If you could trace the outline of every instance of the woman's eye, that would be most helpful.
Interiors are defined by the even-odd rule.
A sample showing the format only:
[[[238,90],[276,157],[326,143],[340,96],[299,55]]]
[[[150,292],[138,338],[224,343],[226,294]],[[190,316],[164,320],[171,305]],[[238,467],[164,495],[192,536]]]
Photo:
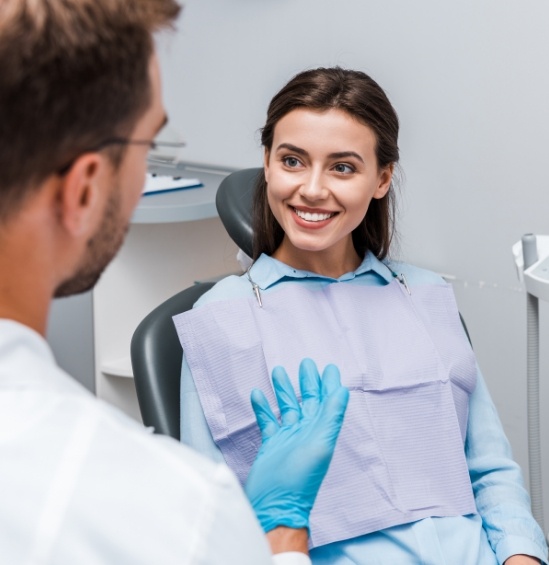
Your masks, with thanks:
[[[285,165],[291,168],[294,168],[300,165],[300,161],[297,158],[293,157],[284,157],[282,160]]]
[[[351,174],[355,171],[354,167],[351,166],[347,164],[339,163],[340,164],[336,164],[333,168],[337,173],[347,174]]]

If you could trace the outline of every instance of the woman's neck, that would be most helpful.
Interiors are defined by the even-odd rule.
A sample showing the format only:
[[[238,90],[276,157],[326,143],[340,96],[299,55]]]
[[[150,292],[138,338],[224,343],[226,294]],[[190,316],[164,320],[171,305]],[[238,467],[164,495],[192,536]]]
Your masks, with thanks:
[[[317,251],[302,250],[294,247],[288,242],[284,241],[272,255],[272,257],[282,262],[295,269],[307,271],[315,273],[324,276],[337,279],[346,273],[355,271],[362,262],[363,258],[360,257],[352,245],[341,248],[333,248]]]

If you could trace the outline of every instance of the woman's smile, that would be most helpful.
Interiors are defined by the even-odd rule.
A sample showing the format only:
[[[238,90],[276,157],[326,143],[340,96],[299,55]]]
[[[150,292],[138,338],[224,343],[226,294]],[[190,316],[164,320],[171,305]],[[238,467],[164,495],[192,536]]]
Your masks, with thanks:
[[[303,225],[306,227],[322,227],[327,224],[327,221],[334,217],[338,212],[331,212],[320,210],[311,210],[289,206],[294,212],[297,218],[296,219],[299,225]],[[312,226],[308,224],[314,224]]]

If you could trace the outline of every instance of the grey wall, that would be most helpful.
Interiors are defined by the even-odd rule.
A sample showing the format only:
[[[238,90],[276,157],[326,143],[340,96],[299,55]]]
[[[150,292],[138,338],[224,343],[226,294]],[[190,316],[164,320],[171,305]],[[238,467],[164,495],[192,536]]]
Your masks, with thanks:
[[[92,392],[95,392],[93,321],[93,308],[92,293],[88,292],[83,294],[55,300],[52,306],[48,322],[47,339],[60,366]]]
[[[549,184],[544,167],[549,157],[549,3],[545,0],[461,0],[455,3],[436,0],[387,0],[383,2],[352,0],[187,0],[178,33],[160,43],[167,106],[172,122],[188,142],[185,159],[241,167],[259,165],[261,156],[256,130],[263,124],[266,107],[272,95],[295,73],[307,67],[336,64],[368,71],[386,90],[401,117],[402,190],[399,226],[401,234],[400,258],[453,276],[459,305],[471,331],[477,355],[519,462],[526,468],[525,297],[516,278],[510,247],[524,232],[549,233]],[[542,360],[542,403],[549,403],[548,352]],[[545,478],[549,478],[549,417],[543,416]],[[549,306],[542,309],[542,342],[549,353]],[[549,519],[549,479],[545,484],[545,512]]]

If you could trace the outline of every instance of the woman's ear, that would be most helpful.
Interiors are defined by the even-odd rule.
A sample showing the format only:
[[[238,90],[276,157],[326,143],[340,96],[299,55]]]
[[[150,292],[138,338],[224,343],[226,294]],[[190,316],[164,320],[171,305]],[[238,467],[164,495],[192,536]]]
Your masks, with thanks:
[[[58,189],[57,202],[58,219],[63,228],[72,235],[79,236],[95,229],[95,225],[102,215],[102,193],[107,193],[105,185],[106,159],[98,153],[87,153],[80,156],[73,164],[70,169],[63,177]]]
[[[394,163],[392,163],[380,171],[378,185],[372,197],[376,199],[381,199],[386,195],[390,188],[393,176],[394,170]]]

